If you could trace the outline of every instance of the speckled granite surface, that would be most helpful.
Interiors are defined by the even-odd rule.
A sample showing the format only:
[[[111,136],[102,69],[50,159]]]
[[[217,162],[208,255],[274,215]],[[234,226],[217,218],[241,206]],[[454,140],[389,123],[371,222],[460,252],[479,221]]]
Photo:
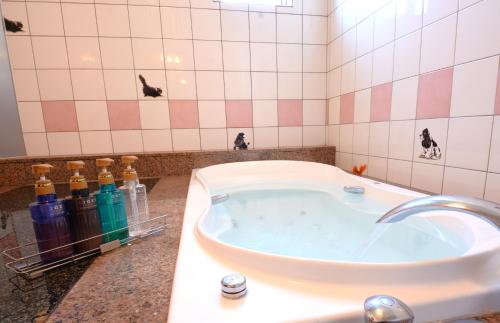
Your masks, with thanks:
[[[155,154],[137,154],[140,158],[135,167],[142,177],[155,177],[177,175],[189,175],[194,168],[200,168],[216,164],[243,161],[266,160],[294,160],[313,161],[335,165],[335,147],[324,147],[311,148],[287,148],[205,152],[179,152]],[[31,165],[38,163],[50,163],[55,167],[49,176],[55,182],[67,182],[71,174],[66,168],[66,161],[79,159],[86,161],[86,167],[81,173],[89,180],[96,180],[97,172],[95,165],[95,158],[110,157],[116,161],[111,169],[116,179],[120,178],[123,167],[120,162],[121,155],[113,155],[97,156],[86,155],[88,156],[69,157],[25,158],[8,158],[0,159],[0,177],[2,181],[1,186],[33,184],[34,177],[31,171]]]

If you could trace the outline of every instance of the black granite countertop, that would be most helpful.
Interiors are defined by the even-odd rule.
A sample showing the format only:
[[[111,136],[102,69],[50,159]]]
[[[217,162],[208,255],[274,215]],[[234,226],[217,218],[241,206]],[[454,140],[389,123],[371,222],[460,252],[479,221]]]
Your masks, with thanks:
[[[62,268],[48,272],[37,278],[29,280],[17,275],[5,267],[5,263],[11,260],[0,254],[0,322],[21,322],[44,321],[78,280],[94,260],[94,258],[88,258]],[[0,252],[7,249],[27,244],[36,241],[30,213],[27,205],[35,200],[33,186],[0,188]],[[55,184],[56,192],[60,198],[70,195],[68,184]],[[141,180],[150,189],[158,182],[157,178]],[[97,189],[97,182],[90,182],[89,187],[92,191]],[[122,184],[117,182],[118,186]]]

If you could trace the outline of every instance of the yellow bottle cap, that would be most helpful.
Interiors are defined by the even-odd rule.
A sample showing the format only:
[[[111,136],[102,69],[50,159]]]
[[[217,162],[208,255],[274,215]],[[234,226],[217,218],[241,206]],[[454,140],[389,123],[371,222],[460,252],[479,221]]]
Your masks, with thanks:
[[[96,166],[101,169],[101,170],[98,175],[98,180],[100,185],[103,185],[110,184],[114,183],[114,178],[112,174],[112,173],[107,170],[107,167],[114,163],[114,160],[110,158],[102,158],[100,159],[96,159]]]
[[[32,172],[39,177],[35,184],[35,192],[37,196],[42,195],[53,194],[55,193],[55,189],[53,184],[50,180],[46,178],[46,174],[50,172],[53,166],[49,164],[37,164],[32,166]]]
[[[136,171],[132,168],[132,164],[136,162],[139,158],[135,156],[122,156],[121,160],[123,164],[127,166],[125,170],[123,172],[123,177],[124,181],[137,180],[138,180],[138,176]]]
[[[71,170],[75,173],[71,176],[70,181],[70,189],[73,190],[79,190],[88,188],[88,186],[85,177],[79,174],[79,170],[83,168],[85,164],[83,161],[68,161],[67,164],[67,170]]]

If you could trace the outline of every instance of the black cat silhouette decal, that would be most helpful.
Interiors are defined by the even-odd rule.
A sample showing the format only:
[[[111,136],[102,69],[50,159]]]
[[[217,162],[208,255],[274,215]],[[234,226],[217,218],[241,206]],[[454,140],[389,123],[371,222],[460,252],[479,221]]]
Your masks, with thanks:
[[[18,32],[23,31],[23,26],[22,22],[14,21],[4,18],[6,30],[14,33]]]
[[[162,89],[149,86],[146,82],[145,78],[141,75],[139,75],[139,78],[143,86],[143,93],[146,98],[148,96],[153,97],[157,97],[162,96]]]
[[[245,140],[245,134],[241,132],[237,135],[237,136],[234,142],[234,145],[233,150],[247,150],[247,149],[250,144],[250,142],[246,143]]]
[[[422,152],[419,157],[421,158],[430,159],[436,160],[441,158],[441,150],[436,142],[432,137],[428,129],[426,127],[419,136],[420,136],[421,143],[422,147]]]

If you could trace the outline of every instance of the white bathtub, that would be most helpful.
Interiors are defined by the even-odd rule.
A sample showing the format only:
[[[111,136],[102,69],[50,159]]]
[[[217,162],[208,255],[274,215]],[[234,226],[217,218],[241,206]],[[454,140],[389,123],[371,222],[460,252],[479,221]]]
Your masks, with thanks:
[[[219,165],[198,170],[192,177],[187,202],[170,306],[169,322],[309,322],[314,321],[363,322],[363,301],[373,294],[388,294],[404,300],[415,312],[417,322],[445,319],[500,311],[500,234],[494,227],[472,216],[450,212],[436,211],[414,216],[417,221],[424,221],[423,227],[417,223],[417,231],[427,229],[431,247],[434,240],[450,247],[441,253],[427,249],[408,253],[415,240],[419,241],[418,233],[411,239],[412,222],[390,225],[396,243],[382,243],[358,257],[344,258],[351,253],[335,252],[330,255],[319,232],[317,240],[310,234],[311,226],[303,244],[313,241],[309,247],[269,251],[276,247],[274,240],[260,243],[267,225],[254,230],[256,241],[250,243],[243,236],[249,232],[235,230],[230,238],[224,238],[224,232],[230,232],[236,224],[228,220],[228,216],[211,204],[211,195],[227,192],[230,197],[245,196],[250,191],[269,195],[277,190],[302,190],[323,196],[344,194],[329,188],[348,186],[364,186],[365,192],[362,199],[378,202],[386,208],[391,208],[409,200],[423,196],[422,194],[348,174],[335,167],[316,163],[285,161],[262,161]],[[231,272],[243,273],[247,279],[248,295],[238,300],[228,300],[220,296],[220,279]],[[369,223],[383,214],[383,208],[373,210],[362,202],[345,195],[350,208],[365,208],[366,212],[355,215],[369,217]],[[346,230],[346,240],[366,229],[366,217],[363,223],[337,228],[337,235]],[[282,235],[298,243],[293,235],[297,232],[300,245],[300,215],[295,215],[295,225],[285,223],[287,232]],[[327,228],[315,223],[324,236],[328,238]],[[288,212],[295,207],[291,203],[282,207]],[[250,227],[254,222],[241,222]],[[405,240],[404,230],[410,230]],[[350,247],[350,240],[344,245]]]

